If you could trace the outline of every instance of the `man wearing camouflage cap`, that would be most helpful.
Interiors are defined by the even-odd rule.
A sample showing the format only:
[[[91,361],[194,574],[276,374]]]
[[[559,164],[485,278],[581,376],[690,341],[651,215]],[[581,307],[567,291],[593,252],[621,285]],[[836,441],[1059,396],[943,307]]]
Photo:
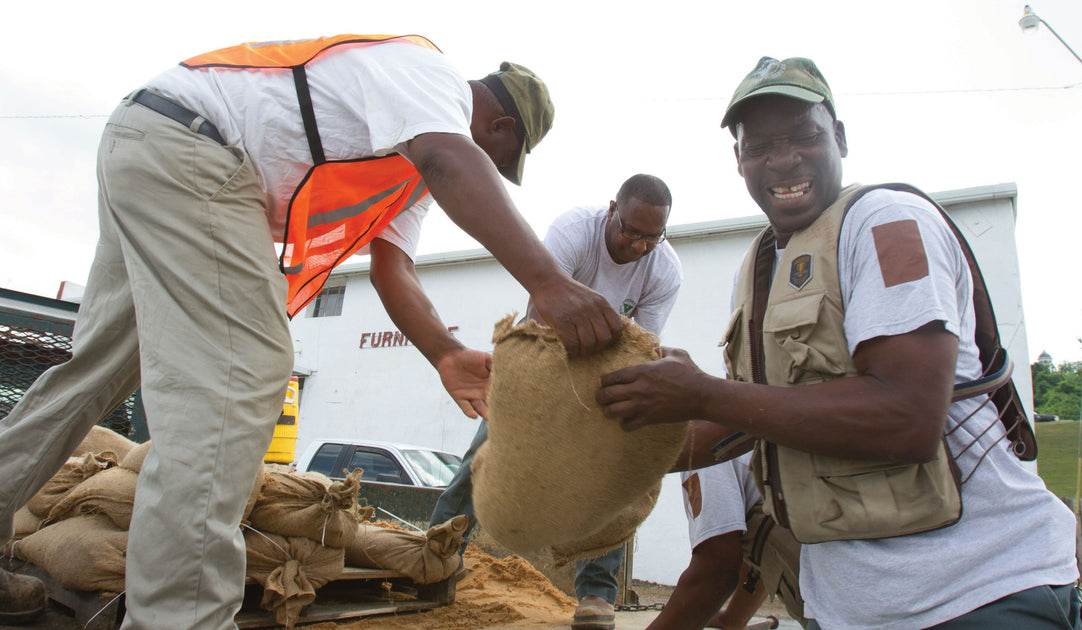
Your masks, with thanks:
[[[669,350],[661,361],[604,375],[597,400],[629,430],[657,422],[704,419],[757,438],[754,469],[768,511],[802,543],[799,581],[810,629],[918,629],[1079,628],[1074,516],[1012,452],[1025,444],[1006,429],[987,390],[962,393],[984,375],[977,328],[988,321],[975,288],[983,284],[936,204],[912,186],[842,187],[842,161],[849,149],[827,82],[811,60],[763,58],[737,89],[722,121],[734,135],[738,171],[770,224],[750,247],[737,280],[725,350],[728,380],[703,374],[682,350]]]
[[[370,253],[372,280],[392,319],[438,371],[445,387],[468,416],[484,413],[491,356],[465,347],[446,331],[416,277],[413,262],[421,220],[432,200],[497,258],[524,287],[572,354],[595,352],[610,343],[622,324],[604,298],[563,273],[516,210],[498,176],[521,183],[524,158],[550,130],[554,110],[545,84],[525,67],[509,63],[477,82],[464,79],[430,41],[418,36],[344,35],[320,39],[243,44],[190,58],[124,99],[107,123],[98,157],[100,240],[75,329],[73,358],[42,376],[0,425],[0,542],[11,536],[12,515],[58,470],[85,434],[141,383],[152,447],[140,474],[127,548],[125,628],[231,629],[243,595],[245,550],[239,522],[279,415],[294,356],[287,319],[317,295],[331,268],[354,253]],[[26,622],[45,607],[41,584],[3,572],[0,576],[0,623]],[[285,243],[278,262],[274,242]]]

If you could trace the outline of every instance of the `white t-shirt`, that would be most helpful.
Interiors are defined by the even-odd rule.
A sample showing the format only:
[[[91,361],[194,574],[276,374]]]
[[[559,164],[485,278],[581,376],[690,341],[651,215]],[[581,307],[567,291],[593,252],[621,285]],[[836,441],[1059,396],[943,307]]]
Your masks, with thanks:
[[[666,240],[660,243],[648,254],[634,262],[618,264],[612,260],[605,243],[604,232],[608,207],[595,208],[576,208],[557,217],[550,226],[543,243],[564,271],[577,281],[602,294],[618,313],[633,319],[638,325],[659,336],[675,302],[682,280],[682,268],[674,249]]]
[[[693,471],[680,472],[685,510],[688,521],[690,543],[692,548],[713,537],[736,531],[746,532],[746,515],[754,505],[762,501],[750,469],[751,452],[731,460]]]
[[[412,43],[392,42],[360,48],[342,46],[324,53],[307,65],[307,78],[324,153],[328,161],[385,155],[397,151],[407,157],[405,143],[420,134],[434,132],[470,135],[472,96],[466,79],[438,52]],[[301,116],[291,69],[189,69],[178,65],[148,82],[146,87],[200,114],[216,126],[227,143],[241,147],[253,162],[265,190],[270,225],[275,239],[282,239],[289,199],[313,163]],[[416,206],[403,212],[392,224],[396,228],[381,234],[412,256],[415,251],[420,222],[432,200],[427,194]]]
[[[991,404],[975,412],[986,396],[952,403],[948,416],[948,442],[966,481],[962,487],[963,515],[957,524],[931,532],[881,540],[828,542],[802,546],[800,587],[806,603],[805,614],[830,630],[864,629],[897,630],[925,628],[952,619],[1005,596],[1034,586],[1070,584],[1078,578],[1075,556],[1075,520],[1072,512],[1006,449],[1003,429]],[[915,195],[879,189],[867,194],[849,210],[838,241],[839,274],[846,316],[844,325],[851,354],[861,342],[878,336],[903,334],[937,320],[960,339],[955,383],[980,377],[979,353],[973,341],[975,321],[972,299],[972,280],[966,261],[949,229],[933,206]],[[897,234],[900,226],[911,234],[913,225],[896,222],[914,222],[927,258],[927,275],[886,288],[872,229],[884,225],[887,234]],[[974,416],[954,430],[971,412]]]

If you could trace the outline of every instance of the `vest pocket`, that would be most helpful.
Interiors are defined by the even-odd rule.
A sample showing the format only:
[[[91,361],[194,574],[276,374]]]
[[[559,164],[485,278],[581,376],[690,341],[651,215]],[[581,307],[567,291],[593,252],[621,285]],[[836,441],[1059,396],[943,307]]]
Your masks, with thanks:
[[[841,309],[828,300],[826,294],[805,295],[773,304],[765,314],[763,323],[764,337],[767,354],[780,351],[784,367],[778,376],[784,376],[787,384],[807,384],[844,376],[847,372],[847,362],[836,360],[821,351],[817,348],[841,348],[848,360],[847,343],[842,326],[831,326],[828,322],[835,318],[840,322],[843,317]]]
[[[747,366],[741,365],[738,353],[740,347],[747,347],[747,345],[740,342],[742,334],[743,316],[743,307],[738,307],[730,316],[723,339],[718,345],[723,347],[723,357],[728,378],[733,379],[738,379],[738,375],[744,374],[751,371]],[[747,378],[750,380],[750,373]]]
[[[803,542],[812,543],[833,540],[877,539],[911,534],[940,528],[956,522],[961,515],[962,507],[958,475],[945,441],[941,441],[937,459],[927,463],[913,464],[847,459],[813,455],[787,450],[781,464],[781,476],[787,488],[789,516],[794,535]]]

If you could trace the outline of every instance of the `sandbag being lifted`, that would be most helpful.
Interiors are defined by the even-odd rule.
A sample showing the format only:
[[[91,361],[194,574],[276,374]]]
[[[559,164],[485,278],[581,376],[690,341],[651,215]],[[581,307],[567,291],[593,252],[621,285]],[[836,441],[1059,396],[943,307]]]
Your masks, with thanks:
[[[685,438],[687,423],[653,425],[630,433],[623,431],[618,421],[604,417],[595,399],[601,374],[658,359],[657,337],[627,320],[618,341],[598,355],[570,358],[553,330],[533,321],[514,326],[511,315],[496,324],[494,336],[493,369],[489,393],[488,440],[479,450],[472,465],[475,510],[478,521],[495,540],[518,554],[556,545],[562,561],[595,556],[623,544],[651,511],[661,479],[675,462]]]

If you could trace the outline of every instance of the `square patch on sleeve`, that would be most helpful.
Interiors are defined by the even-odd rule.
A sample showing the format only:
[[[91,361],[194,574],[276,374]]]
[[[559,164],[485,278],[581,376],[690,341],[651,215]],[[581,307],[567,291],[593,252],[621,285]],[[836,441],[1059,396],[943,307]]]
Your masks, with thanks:
[[[890,287],[924,278],[929,275],[928,261],[916,220],[909,219],[879,225],[871,228],[880,268],[885,287]]]

